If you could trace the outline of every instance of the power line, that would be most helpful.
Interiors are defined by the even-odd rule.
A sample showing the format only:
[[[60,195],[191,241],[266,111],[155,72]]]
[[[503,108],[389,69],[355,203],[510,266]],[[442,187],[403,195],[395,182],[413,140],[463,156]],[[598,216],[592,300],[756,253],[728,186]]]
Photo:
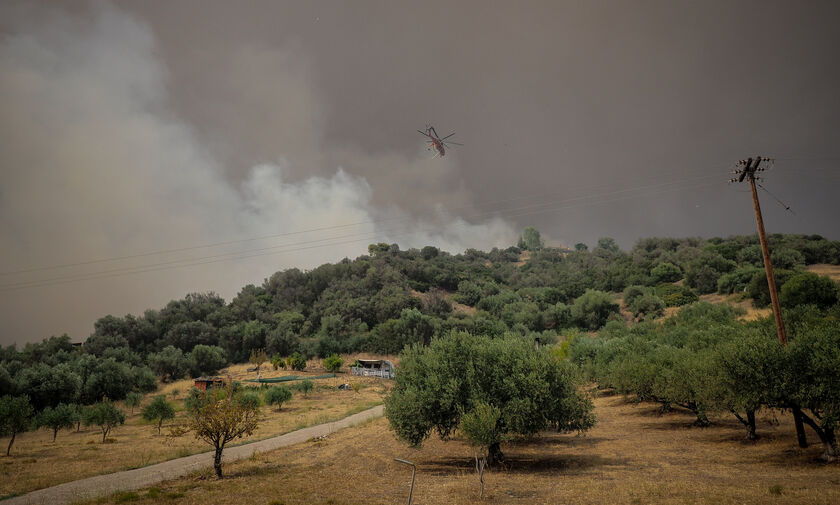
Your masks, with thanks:
[[[757,183],[758,187],[760,188],[773,198],[786,210],[790,212],[795,215],[793,211],[790,206],[786,205],[784,202],[774,195],[762,185],[759,183]]]
[[[354,238],[356,234],[314,240],[208,256],[148,264],[54,278],[20,282],[0,285],[0,292],[10,291],[35,287],[42,287],[86,280],[91,280],[193,266],[285,253],[373,240],[377,237],[386,236],[391,238],[411,234],[414,230],[401,232],[394,230],[383,230],[370,233],[361,238]],[[558,202],[551,202],[506,210],[505,217],[511,218],[573,208],[610,203],[669,192],[713,186],[718,183],[694,184],[685,185],[685,180],[644,186],[599,194],[572,198]],[[626,195],[608,200],[585,202],[570,205],[567,203],[583,199],[615,195],[632,191],[658,189],[641,194]],[[499,212],[495,210],[478,214],[469,218]],[[465,221],[451,225],[456,227],[469,225]],[[682,184],[682,186],[661,189],[666,185]],[[350,240],[334,241],[342,238],[350,238]],[[315,242],[331,242],[313,245]],[[699,178],[707,179],[713,176]]]
[[[124,260],[196,250],[284,237],[316,232],[340,229],[369,224],[380,224],[388,222],[397,222],[410,221],[412,217],[404,217],[386,218],[306,229],[234,240],[223,241],[205,244],[168,249],[104,258],[36,267],[26,268],[4,272],[0,272],[0,276],[8,276],[34,272],[76,267],[109,262],[124,261]],[[480,203],[470,206],[464,206],[448,209],[449,212],[493,205],[527,199],[533,199],[556,195],[558,193],[545,193],[538,195],[527,195]],[[579,189],[595,189],[610,186],[610,183],[585,187]],[[709,179],[715,176],[702,176],[697,178],[687,179],[685,181]],[[639,188],[618,190],[618,193],[635,190]],[[585,195],[573,199],[581,199],[591,197]],[[663,184],[672,184],[683,181],[671,181]]]
[[[190,251],[227,245],[237,244],[297,235],[321,231],[333,230],[368,224],[380,224],[390,222],[398,222],[411,220],[411,217],[401,217],[372,220],[321,227],[242,239],[217,242],[206,244],[134,254],[54,265],[21,269],[10,271],[0,272],[0,276],[5,276],[83,266],[173,253]],[[598,195],[584,195],[570,199],[570,201],[633,191],[646,187],[654,187],[688,181],[711,179],[714,175],[697,177],[680,181],[667,182],[653,185],[619,190]],[[552,193],[550,194],[521,196],[477,204],[473,207],[481,207],[520,200],[537,198],[556,195]],[[449,212],[470,208],[465,206],[450,209]],[[479,217],[493,212],[489,211],[475,215]],[[597,185],[589,188],[600,188],[606,185]],[[552,203],[544,203],[540,205],[549,205]]]

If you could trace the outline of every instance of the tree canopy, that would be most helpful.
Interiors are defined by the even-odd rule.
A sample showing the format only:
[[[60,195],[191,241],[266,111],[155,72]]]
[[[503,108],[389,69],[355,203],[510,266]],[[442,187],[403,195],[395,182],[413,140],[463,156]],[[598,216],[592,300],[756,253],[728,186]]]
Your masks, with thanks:
[[[460,331],[434,340],[426,347],[416,344],[403,351],[394,388],[386,400],[386,415],[392,428],[398,437],[412,445],[420,445],[434,430],[442,439],[451,436],[466,417],[468,430],[475,428],[471,435],[486,446],[491,463],[502,458],[500,442],[516,435],[529,436],[552,426],[564,429],[586,430],[594,423],[591,402],[579,393],[574,384],[574,372],[564,363],[555,359],[546,351],[537,350],[532,341],[513,335],[496,338],[474,336]],[[477,420],[488,405],[499,412],[491,426],[484,422],[479,430]]]
[[[222,478],[222,456],[225,445],[235,439],[251,435],[258,425],[259,407],[250,402],[241,402],[241,394],[228,385],[224,388],[212,388],[204,392],[198,393],[199,399],[188,420],[185,430],[191,431],[196,438],[204,441],[214,447],[214,470],[218,478]]]
[[[143,419],[147,421],[157,421],[157,426],[158,434],[160,434],[162,423],[166,420],[175,418],[175,410],[173,405],[167,401],[165,395],[160,395],[155,397],[153,401],[143,409],[142,414]]]

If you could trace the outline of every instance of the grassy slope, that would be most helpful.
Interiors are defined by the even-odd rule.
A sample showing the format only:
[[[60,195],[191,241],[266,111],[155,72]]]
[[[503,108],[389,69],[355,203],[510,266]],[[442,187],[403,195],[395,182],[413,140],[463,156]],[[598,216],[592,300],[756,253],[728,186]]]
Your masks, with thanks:
[[[116,441],[112,444],[97,444],[97,433],[93,428],[77,433],[60,432],[55,445],[50,442],[50,435],[45,431],[24,434],[16,440],[11,459],[4,460],[0,470],[0,496],[27,491],[93,475],[134,468],[205,450],[207,446],[189,437],[174,440],[156,436],[152,427],[139,418],[139,409],[128,420],[126,426],[117,428],[112,436]],[[365,388],[360,394],[352,396],[323,389],[313,394],[307,399],[297,397],[279,414],[268,408],[264,408],[265,420],[261,428],[250,440],[256,440],[352,413],[381,399],[382,391],[376,388]],[[754,309],[749,300],[739,301],[737,296],[725,296],[713,294],[701,296],[702,300],[714,303],[730,303],[746,309],[745,320],[770,315],[770,309]],[[840,281],[840,265],[811,265],[808,270]],[[181,400],[191,381],[181,381],[165,386],[158,394],[179,391]],[[246,364],[230,367],[234,379],[251,378],[254,374],[245,374]],[[599,426],[596,431],[603,429],[604,423],[603,400],[599,400]],[[642,497],[642,493],[627,503],[644,503],[651,500]],[[380,429],[377,436],[393,443],[392,437]],[[457,466],[461,473],[469,473],[469,465],[463,462]],[[315,375],[324,372],[316,363],[310,374]],[[739,435],[729,433],[723,439],[730,441],[737,439]],[[327,382],[332,386],[345,380],[338,378]],[[836,473],[833,483],[840,484],[840,474]],[[302,487],[300,495],[306,497],[308,488]],[[782,497],[773,495],[775,501],[783,502],[784,490]],[[263,373],[267,377],[284,373]],[[289,501],[285,503],[306,503],[307,501]],[[358,464],[358,457],[352,457],[353,464]],[[768,497],[759,493],[755,503],[761,502],[759,496]],[[372,385],[377,383],[371,379],[364,379]],[[61,464],[72,459],[73,465]],[[464,305],[461,310],[475,310]],[[598,503],[598,501],[583,501],[580,503]],[[782,478],[778,484],[786,488]],[[352,452],[359,448],[349,448],[345,450]],[[711,433],[712,429],[699,432]]]
[[[826,276],[837,282],[840,282],[840,265],[817,264],[807,266],[808,271],[816,273],[819,275]]]
[[[655,405],[632,405],[616,395],[595,398],[598,425],[586,436],[546,433],[539,439],[502,445],[509,460],[507,469],[494,469],[486,474],[485,502],[528,505],[545,503],[622,505],[652,503],[679,504],[817,504],[840,503],[840,468],[836,465],[823,465],[817,461],[822,448],[797,449],[791,421],[784,415],[776,425],[772,416],[759,416],[760,441],[754,443],[744,442],[740,423],[722,416],[710,428],[694,428],[692,414],[678,411],[659,416]],[[207,472],[172,481],[155,488],[101,499],[98,503],[152,503],[164,496],[171,504],[240,504],[244,498],[255,504],[398,504],[407,498],[411,469],[392,460],[401,457],[419,465],[413,502],[429,504],[466,504],[478,502],[478,482],[474,471],[473,450],[458,440],[443,442],[434,437],[417,451],[395,440],[383,418],[360,426],[340,431],[323,440],[306,442],[226,466],[227,478],[218,482]]]
[[[60,431],[54,444],[51,431],[41,430],[20,434],[14,442],[11,457],[0,459],[0,496],[22,493],[82,478],[145,466],[167,460],[209,450],[210,446],[189,435],[177,438],[168,437],[166,426],[174,421],[165,421],[161,436],[157,434],[156,424],[145,422],[140,415],[141,408],[134,408],[134,415],[128,415],[129,409],[121,405],[126,413],[126,424],[113,429],[106,444],[101,443],[102,436],[98,427],[82,427],[81,432]],[[262,419],[258,430],[250,437],[235,442],[240,443],[268,438],[300,428],[341,418],[380,403],[386,391],[387,382],[376,379],[339,375],[335,379],[315,380],[316,389],[305,398],[298,393],[278,413],[276,407],[262,406]],[[166,385],[158,391],[144,398],[143,405],[148,404],[153,396],[165,393],[179,411],[174,422],[178,422],[185,414],[181,411],[184,397],[192,383],[191,379]],[[235,365],[229,369],[234,379],[254,378],[256,374],[244,372],[249,365]],[[358,393],[337,390],[337,386],[345,382],[359,382],[364,386]],[[319,375],[325,372],[318,362],[311,361],[305,375]],[[266,371],[264,366],[263,377],[292,374],[301,376],[301,372]],[[8,437],[0,441],[7,445]],[[173,392],[179,392],[173,399]]]

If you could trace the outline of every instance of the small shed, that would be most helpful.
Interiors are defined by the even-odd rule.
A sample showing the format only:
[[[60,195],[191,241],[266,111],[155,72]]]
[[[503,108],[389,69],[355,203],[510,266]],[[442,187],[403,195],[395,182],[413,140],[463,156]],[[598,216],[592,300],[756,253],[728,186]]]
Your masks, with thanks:
[[[359,359],[357,362],[359,366],[355,366],[351,367],[351,373],[354,375],[379,377],[391,379],[395,377],[395,367],[393,363],[388,360],[378,359]]]
[[[224,384],[224,380],[219,377],[200,377],[195,379],[194,384],[195,387],[200,390],[205,391],[210,388],[215,387],[222,387]]]

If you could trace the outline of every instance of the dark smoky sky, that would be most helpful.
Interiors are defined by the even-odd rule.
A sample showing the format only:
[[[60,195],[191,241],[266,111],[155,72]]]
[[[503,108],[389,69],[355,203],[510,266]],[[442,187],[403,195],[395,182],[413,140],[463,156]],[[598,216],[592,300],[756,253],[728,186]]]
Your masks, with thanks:
[[[75,340],[85,339],[98,316],[143,312],[193,291],[216,291],[229,300],[245,283],[259,284],[274,271],[295,266],[306,268],[365,253],[368,242],[397,242],[404,248],[435,244],[451,251],[511,245],[525,225],[537,226],[551,245],[593,244],[599,236],[613,236],[625,249],[645,236],[725,236],[756,231],[748,187],[726,184],[736,160],[755,155],[776,157],[761,194],[768,232],[816,233],[839,239],[840,131],[839,3],[834,1],[668,1],[518,2],[459,1],[161,2],[2,2],[0,20],[0,344],[21,343],[67,332]],[[416,130],[429,123],[464,145],[433,159]],[[793,208],[787,213],[770,193]]]

